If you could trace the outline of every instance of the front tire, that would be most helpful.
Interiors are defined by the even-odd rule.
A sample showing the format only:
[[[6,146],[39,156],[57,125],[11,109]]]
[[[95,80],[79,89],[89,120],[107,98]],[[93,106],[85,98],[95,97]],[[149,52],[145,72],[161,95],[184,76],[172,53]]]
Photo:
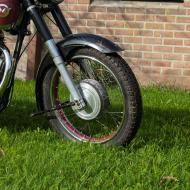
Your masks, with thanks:
[[[80,111],[78,112],[72,108],[60,109],[49,114],[50,122],[52,124],[53,128],[60,136],[71,140],[106,144],[111,145],[125,145],[129,143],[136,133],[141,121],[142,107],[141,97],[139,87],[136,79],[131,69],[119,55],[113,54],[106,55],[92,48],[83,48],[77,50],[69,56],[67,61],[68,65],[67,66],[73,79],[75,84],[88,83],[87,88],[91,87],[96,90],[101,103],[101,107],[95,116],[97,118],[91,117],[91,119],[80,116]],[[57,106],[61,103],[72,99],[52,60],[51,57],[48,61],[48,69],[45,70],[42,81],[43,106],[45,110]],[[94,114],[88,110],[84,113],[88,112]]]

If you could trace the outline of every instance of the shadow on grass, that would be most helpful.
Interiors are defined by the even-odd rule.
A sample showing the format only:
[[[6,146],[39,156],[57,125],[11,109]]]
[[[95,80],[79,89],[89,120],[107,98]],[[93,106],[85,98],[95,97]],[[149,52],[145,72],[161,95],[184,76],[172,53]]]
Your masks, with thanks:
[[[44,116],[42,116],[31,118],[29,115],[37,110],[36,105],[35,103],[31,102],[18,101],[14,101],[4,112],[0,113],[0,128],[6,128],[10,133],[14,133],[21,132],[28,130],[35,130],[39,128],[42,129],[47,129],[49,126],[49,124],[47,120]]]
[[[177,142],[182,143],[187,143],[189,139],[190,135],[190,131],[189,127],[190,123],[190,110],[186,109],[174,109],[170,108],[166,109],[161,109],[154,107],[144,107],[143,121],[135,139],[133,144],[131,144],[133,149],[138,149],[148,144],[157,144],[161,148],[168,149],[166,148],[171,148],[176,145]],[[45,130],[50,126],[46,118],[42,116],[31,118],[30,115],[32,112],[36,111],[36,107],[35,103],[31,102],[24,102],[14,101],[13,104],[8,107],[6,111],[0,114],[0,128],[5,128],[11,133],[17,133],[25,131],[36,130],[39,128]]]

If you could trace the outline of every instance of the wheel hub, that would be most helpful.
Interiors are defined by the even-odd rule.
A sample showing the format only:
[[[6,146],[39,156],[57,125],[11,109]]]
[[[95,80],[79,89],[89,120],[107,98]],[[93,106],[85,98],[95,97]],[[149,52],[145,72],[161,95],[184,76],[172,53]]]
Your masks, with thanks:
[[[98,81],[91,79],[86,79],[82,81],[79,86],[79,89],[83,97],[86,104],[85,108],[84,108],[80,110],[78,109],[74,106],[72,108],[75,113],[82,119],[87,120],[91,120],[96,118],[102,111],[106,110],[109,104],[109,99],[107,93],[105,89]],[[73,99],[74,98],[70,97],[70,101],[73,101]]]

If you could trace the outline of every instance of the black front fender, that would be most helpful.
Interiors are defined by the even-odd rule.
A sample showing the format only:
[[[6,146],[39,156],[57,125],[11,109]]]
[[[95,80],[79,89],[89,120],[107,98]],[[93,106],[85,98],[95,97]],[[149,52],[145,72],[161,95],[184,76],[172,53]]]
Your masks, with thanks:
[[[67,38],[62,41],[58,42],[58,44],[57,45],[62,49],[65,54],[69,53],[73,48],[80,47],[85,47],[85,46],[93,48],[103,53],[113,53],[123,51],[123,49],[118,46],[118,45],[107,39],[97,35],[91,34],[81,33],[83,34],[76,34],[68,36]]]

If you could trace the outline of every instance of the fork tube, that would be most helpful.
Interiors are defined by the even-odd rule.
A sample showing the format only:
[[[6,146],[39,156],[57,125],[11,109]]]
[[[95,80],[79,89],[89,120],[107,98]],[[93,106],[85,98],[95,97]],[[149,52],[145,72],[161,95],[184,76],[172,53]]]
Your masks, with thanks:
[[[45,41],[45,45],[46,45],[52,58],[60,73],[64,81],[74,100],[77,104],[78,109],[80,109],[84,107],[85,105],[84,101],[77,87],[74,83],[69,73],[66,68],[65,63],[64,57],[62,53],[57,46],[45,22],[37,7],[35,5],[33,0],[24,0],[24,5],[27,10],[29,13],[37,29]]]
[[[58,5],[54,5],[52,9],[51,8],[51,13],[53,17],[57,24],[60,31],[64,38],[65,37],[68,35],[72,34],[71,28],[69,26],[64,16],[61,11],[59,6]]]

